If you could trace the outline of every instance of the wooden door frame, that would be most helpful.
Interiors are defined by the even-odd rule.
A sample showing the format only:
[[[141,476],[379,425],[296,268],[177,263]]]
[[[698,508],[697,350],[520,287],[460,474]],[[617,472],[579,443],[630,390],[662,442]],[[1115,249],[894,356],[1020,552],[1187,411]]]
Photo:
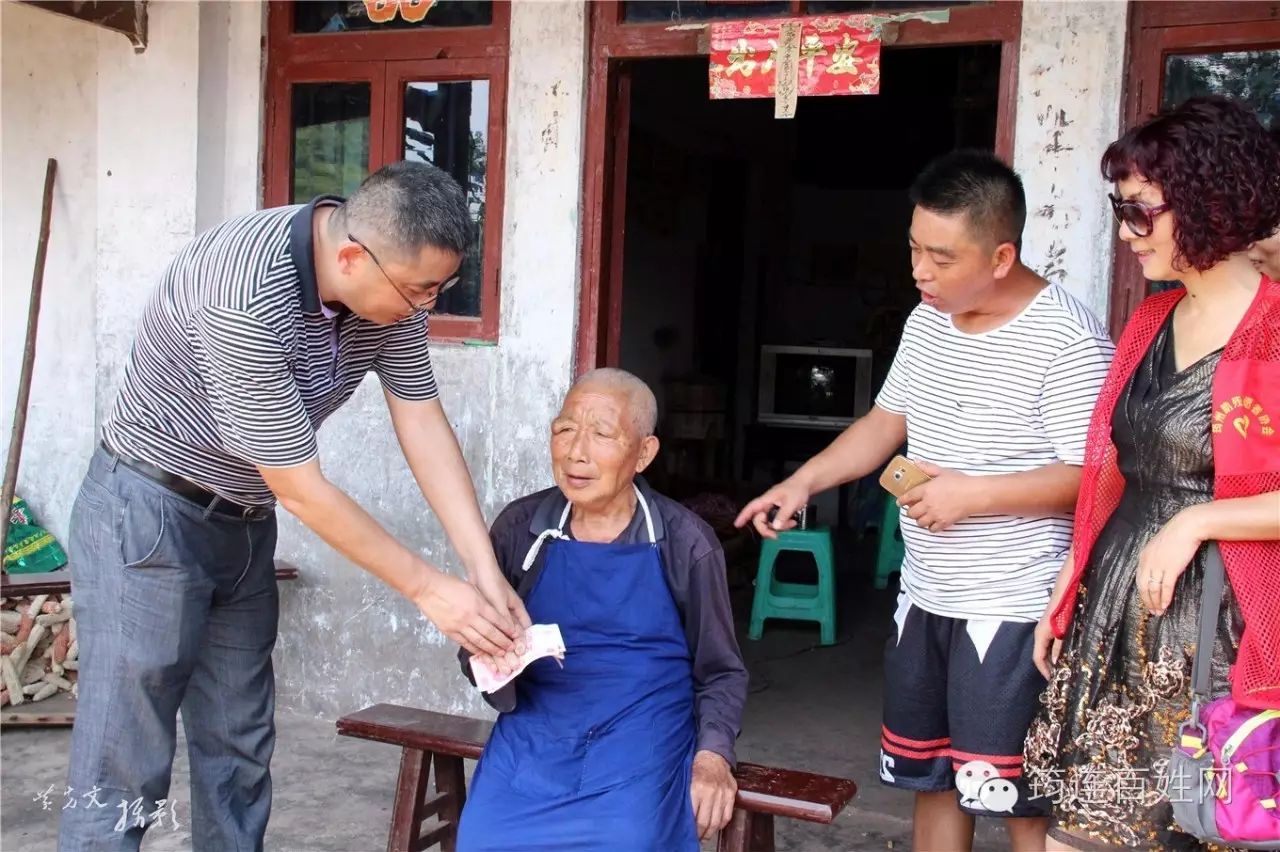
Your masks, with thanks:
[[[1131,2],[1130,7],[1122,131],[1137,126],[1159,109],[1165,60],[1169,55],[1224,50],[1247,50],[1280,45],[1280,2],[1249,2]],[[1120,240],[1116,237],[1109,309],[1109,324],[1113,337],[1118,337],[1135,308],[1146,296],[1148,283]]]
[[[622,3],[617,0],[597,0],[588,5],[588,49],[586,126],[582,199],[583,221],[575,373],[579,375],[597,366],[616,365],[621,317],[622,246],[625,203],[626,138],[620,138],[619,108],[629,105],[629,85],[622,65],[628,60],[706,56],[702,28],[673,29],[666,23],[624,23]],[[999,44],[1002,50],[998,87],[996,153],[1011,162],[1013,152],[1022,7],[1020,0],[1007,0],[988,5],[952,7],[948,23],[934,24],[914,19],[900,24],[891,48]],[[791,15],[802,14],[802,0],[792,0]]]

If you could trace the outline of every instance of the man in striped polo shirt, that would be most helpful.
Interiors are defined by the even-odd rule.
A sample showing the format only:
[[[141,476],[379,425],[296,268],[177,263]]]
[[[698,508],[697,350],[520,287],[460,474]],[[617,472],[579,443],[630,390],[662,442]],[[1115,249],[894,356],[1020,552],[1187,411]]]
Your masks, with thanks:
[[[906,550],[894,635],[887,641],[880,778],[887,784],[915,792],[914,849],[970,849],[974,814],[1003,816],[1015,850],[1043,850],[1048,805],[1021,781],[1023,742],[1045,682],[1032,661],[1034,633],[1067,550],[1089,418],[1114,350],[1105,330],[1082,304],[1023,265],[1018,258],[1026,208],[1021,180],[989,152],[955,152],[928,165],[911,190],[915,206],[909,234],[913,274],[922,302],[910,316],[887,380],[872,410],[787,480],[748,505],[738,519],[770,537],[794,524],[788,519],[816,493],[877,472],[906,441],[909,454],[932,479],[904,495],[901,526]]]
[[[103,806],[63,810],[59,849],[138,849],[148,819],[168,799],[178,711],[182,713],[191,766],[191,830],[197,850],[261,849],[271,801],[269,762],[274,746],[272,649],[277,635],[278,601],[273,562],[277,501],[336,550],[407,597],[446,635],[477,654],[510,650],[529,617],[498,567],[463,457],[438,398],[427,345],[427,313],[455,278],[473,232],[465,195],[448,175],[426,164],[391,164],[368,178],[347,200],[325,196],[305,205],[264,210],[228,221],[194,239],[171,261],[144,312],[116,403],[73,508],[70,539],[81,665],[68,783],[77,794],[95,790]],[[317,457],[316,428],[349,397],[370,370],[380,378],[394,428],[410,468],[465,566],[471,583],[449,575],[399,543],[324,474]]]

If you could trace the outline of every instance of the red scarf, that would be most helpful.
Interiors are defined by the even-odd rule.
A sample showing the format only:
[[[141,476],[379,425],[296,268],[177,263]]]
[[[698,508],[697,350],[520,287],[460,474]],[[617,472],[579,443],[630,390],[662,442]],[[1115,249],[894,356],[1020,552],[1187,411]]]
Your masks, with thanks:
[[[1215,475],[1214,499],[1242,498],[1280,490],[1280,284],[1263,276],[1254,301],[1224,349],[1213,379],[1212,440]],[[1123,494],[1125,482],[1116,462],[1117,453],[1111,438],[1113,412],[1132,376],[1185,289],[1148,297],[1138,308],[1119,341],[1114,361],[1099,397],[1090,425],[1074,527],[1074,576],[1051,618],[1056,637],[1064,638],[1075,610],[1076,595],[1088,583],[1084,575],[1092,548]],[[1261,709],[1280,708],[1280,541],[1220,542],[1230,584],[1243,614],[1244,629],[1237,659],[1231,673],[1232,695],[1238,704]]]

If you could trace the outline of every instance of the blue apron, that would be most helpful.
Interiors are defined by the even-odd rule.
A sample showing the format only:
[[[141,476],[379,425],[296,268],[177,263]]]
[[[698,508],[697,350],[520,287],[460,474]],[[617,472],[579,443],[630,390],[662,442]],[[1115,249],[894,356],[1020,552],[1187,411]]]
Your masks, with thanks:
[[[553,659],[537,660],[516,679],[517,709],[500,717],[476,770],[460,824],[458,850],[504,852],[584,850],[694,852],[699,849],[690,796],[691,768],[695,745],[694,700],[690,657],[680,616],[666,583],[648,506],[637,490],[651,543],[625,546],[566,540],[563,530],[571,508],[567,506],[557,529],[540,534],[524,564],[527,571],[544,541],[550,536],[546,564],[525,604],[534,623],[558,623],[567,648],[563,667]]]

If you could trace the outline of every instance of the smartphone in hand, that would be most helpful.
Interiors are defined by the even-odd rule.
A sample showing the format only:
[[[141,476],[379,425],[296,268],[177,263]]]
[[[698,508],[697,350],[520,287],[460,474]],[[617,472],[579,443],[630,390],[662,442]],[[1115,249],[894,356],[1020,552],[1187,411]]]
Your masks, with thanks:
[[[916,464],[906,457],[900,455],[894,457],[880,477],[879,481],[882,487],[895,497],[900,498],[916,487],[930,481],[932,477],[922,471]]]

